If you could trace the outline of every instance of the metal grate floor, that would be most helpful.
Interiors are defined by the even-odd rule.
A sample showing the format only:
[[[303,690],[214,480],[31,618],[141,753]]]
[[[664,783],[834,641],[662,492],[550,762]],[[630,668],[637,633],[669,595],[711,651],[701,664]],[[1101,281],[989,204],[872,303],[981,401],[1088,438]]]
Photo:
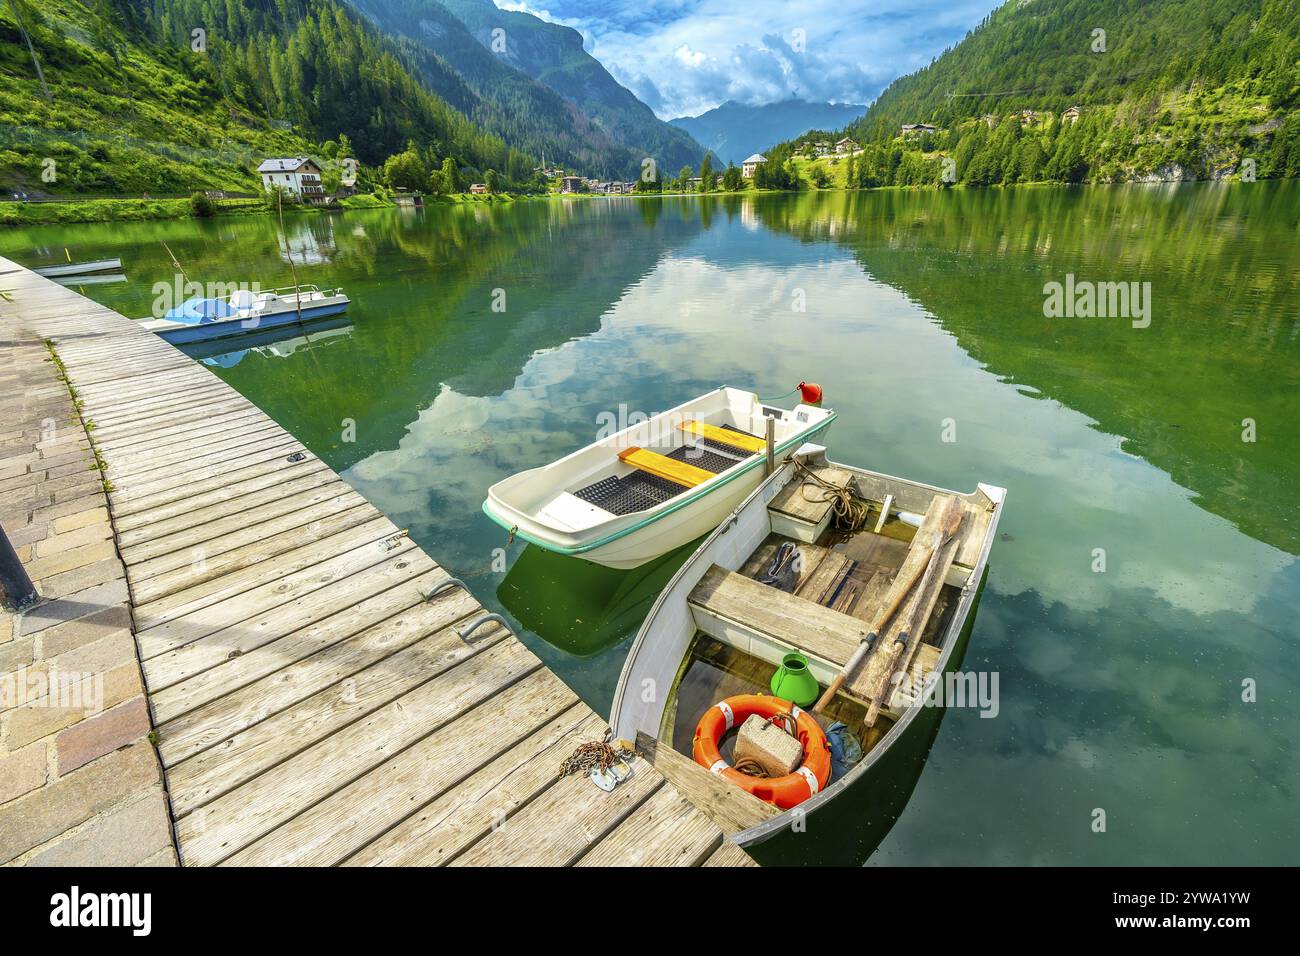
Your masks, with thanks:
[[[635,473],[621,478],[611,476],[575,492],[576,496],[604,510],[616,515],[623,515],[657,506],[686,491],[686,487],[658,477],[641,473]]]

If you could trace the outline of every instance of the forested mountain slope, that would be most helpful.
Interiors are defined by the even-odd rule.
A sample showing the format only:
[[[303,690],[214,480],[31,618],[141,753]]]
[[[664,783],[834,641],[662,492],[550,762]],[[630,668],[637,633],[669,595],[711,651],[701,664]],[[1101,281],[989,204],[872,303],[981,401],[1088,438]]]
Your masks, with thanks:
[[[955,180],[976,185],[1037,180],[1108,181],[1223,177],[1229,175],[1300,176],[1300,9],[1290,0],[1009,0],[933,64],[890,85],[860,120],[847,126],[847,133],[867,147],[852,169],[858,186],[942,182],[945,157],[955,161]],[[939,128],[901,135],[902,125],[925,123]],[[1061,118],[1071,106],[1080,109],[1077,122]]]
[[[479,42],[452,12],[436,0],[347,0],[383,31],[429,49],[456,72],[450,81],[436,72],[424,78],[435,91],[451,100],[458,87],[469,86],[475,98],[464,111],[487,130],[493,132],[517,148],[569,169],[594,173],[606,168],[621,174],[647,154],[642,150],[635,150],[616,140],[577,106],[551,88],[512,66],[505,57]],[[444,93],[444,82],[451,87]]]
[[[686,132],[658,119],[653,111],[613,78],[604,67],[584,50],[581,34],[566,26],[550,23],[526,13],[499,9],[489,0],[439,0],[444,7],[457,17],[481,45],[491,50],[494,30],[505,31],[497,36],[505,45],[498,55],[509,65],[546,86],[574,105],[615,143],[626,148],[622,167],[597,170],[612,176],[639,173],[642,158],[653,157],[660,172],[669,175],[684,165],[699,165],[705,150]],[[385,3],[389,0],[369,0],[373,3]]]
[[[467,167],[528,170],[530,161],[457,110],[473,105],[473,93],[428,51],[387,38],[339,0],[67,0],[39,5],[28,0],[7,0],[0,8],[0,187],[58,194],[85,192],[120,194],[183,192],[202,188],[258,189],[255,168],[261,157],[311,152],[345,134],[362,161],[377,164],[412,140]],[[447,99],[432,93],[421,78],[444,70]],[[44,78],[38,75],[24,31]]]

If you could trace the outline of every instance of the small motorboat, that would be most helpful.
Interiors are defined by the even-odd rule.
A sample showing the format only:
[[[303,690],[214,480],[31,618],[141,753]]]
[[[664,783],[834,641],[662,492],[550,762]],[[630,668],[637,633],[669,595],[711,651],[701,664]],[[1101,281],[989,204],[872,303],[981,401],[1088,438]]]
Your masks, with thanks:
[[[805,403],[788,410],[764,404],[755,393],[725,386],[625,428],[548,465],[520,472],[492,486],[482,507],[486,515],[516,536],[547,550],[615,568],[635,568],[709,532],[762,481],[767,453],[767,427],[772,426],[774,455],[781,455],[826,432],[836,413]]]
[[[338,314],[346,310],[350,301],[340,288],[323,292],[314,283],[264,291],[239,290],[224,298],[192,298],[167,311],[162,319],[142,319],[139,324],[174,344],[197,342],[262,331],[276,327]]]
[[[120,257],[81,263],[69,263],[37,268],[33,270],[36,274],[49,278],[62,278],[111,272],[121,272],[122,264]]]
[[[823,446],[806,445],[792,453],[700,546],[662,591],[633,642],[615,692],[610,723],[616,737],[642,754],[760,861],[863,863],[910,795],[942,712],[932,693],[958,670],[1006,495],[1005,489],[985,484],[963,494],[828,461]],[[741,765],[739,743],[747,717],[753,734],[771,722],[785,726],[788,764],[769,774]],[[863,797],[835,805],[852,789]]]

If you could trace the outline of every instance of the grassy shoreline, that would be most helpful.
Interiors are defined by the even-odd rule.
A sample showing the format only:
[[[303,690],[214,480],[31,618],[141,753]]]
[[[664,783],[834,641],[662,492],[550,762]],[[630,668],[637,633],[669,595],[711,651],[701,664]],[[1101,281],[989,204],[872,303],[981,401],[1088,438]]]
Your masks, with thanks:
[[[42,203],[0,202],[0,227],[195,218],[189,199],[100,199],[69,202],[48,202]],[[447,205],[533,201],[567,201],[611,198],[598,193],[494,194],[460,194],[423,196],[425,205]],[[934,189],[960,190],[975,189],[1049,188],[1072,185],[1047,181],[975,187],[961,183],[946,185],[893,185],[851,190],[837,183],[824,187],[807,186],[797,192],[865,192]],[[334,207],[293,206],[293,212],[315,213],[386,208],[395,208],[397,204],[391,199],[368,193],[344,198]],[[796,191],[749,188],[736,191],[631,193],[613,198],[647,198],[764,195]],[[235,200],[218,203],[217,216],[273,214],[260,200]],[[1111,186],[1130,185],[1134,183],[1085,183],[1076,185]],[[1207,182],[1212,180],[1189,180],[1185,182]],[[1235,178],[1217,182],[1238,182]]]

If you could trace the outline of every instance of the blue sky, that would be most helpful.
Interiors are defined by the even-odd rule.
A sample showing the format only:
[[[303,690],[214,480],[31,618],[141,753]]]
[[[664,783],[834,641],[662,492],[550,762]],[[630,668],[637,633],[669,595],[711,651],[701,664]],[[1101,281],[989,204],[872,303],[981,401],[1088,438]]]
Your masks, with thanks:
[[[793,97],[818,101],[868,103],[894,78],[919,68],[960,39],[996,5],[994,0],[617,0],[495,0],[500,8],[524,11],[579,30],[587,48],[620,81],[664,118],[698,114],[729,99],[757,105]]]

